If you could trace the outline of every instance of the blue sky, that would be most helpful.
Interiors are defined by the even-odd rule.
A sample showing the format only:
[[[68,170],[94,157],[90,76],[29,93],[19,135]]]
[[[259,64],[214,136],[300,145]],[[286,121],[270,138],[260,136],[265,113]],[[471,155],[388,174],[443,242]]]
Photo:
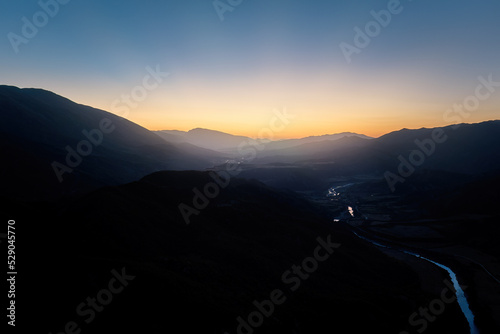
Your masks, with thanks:
[[[7,35],[12,32],[22,36],[23,16],[31,20],[42,9],[37,1],[3,1],[0,7],[0,48],[1,84],[48,89],[78,102],[111,111],[112,102],[141,83],[147,72],[145,68],[158,66],[171,74],[126,117],[150,129],[187,129],[203,127],[251,136],[265,125],[275,108],[285,108],[298,117],[282,135],[292,137],[346,131],[355,131],[375,135],[405,127],[438,126],[446,124],[442,116],[446,108],[474,92],[479,76],[493,75],[500,82],[500,2],[495,0],[473,1],[457,1],[405,0],[400,2],[401,12],[393,15],[390,23],[358,54],[353,54],[351,63],[347,62],[339,46],[343,42],[353,44],[355,26],[362,27],[374,20],[370,12],[388,9],[388,1],[244,0],[220,20],[211,0],[171,0],[123,1],[71,0],[59,9],[27,44],[19,44],[19,53],[15,52]],[[466,122],[499,118],[500,91],[482,104]]]

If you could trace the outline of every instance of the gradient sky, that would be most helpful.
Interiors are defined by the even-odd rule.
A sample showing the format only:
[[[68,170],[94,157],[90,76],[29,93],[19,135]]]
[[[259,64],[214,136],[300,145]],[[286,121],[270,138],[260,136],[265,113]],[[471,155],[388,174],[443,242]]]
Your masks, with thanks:
[[[387,9],[388,1],[245,0],[220,20],[211,0],[155,0],[131,1],[72,0],[59,8],[59,12],[15,53],[8,37],[10,32],[20,35],[24,16],[30,20],[41,9],[37,0],[3,1],[0,6],[0,66],[1,84],[48,89],[79,103],[111,111],[113,102],[142,83],[148,65],[171,74],[125,117],[151,130],[168,129],[186,130],[201,127],[255,137],[262,128],[267,127],[275,109],[285,109],[296,118],[275,138],[296,137],[350,131],[376,136],[405,127],[414,128],[448,125],[442,114],[455,103],[460,103],[476,89],[479,76],[487,77],[491,74],[496,81],[500,81],[500,0],[412,0],[401,0],[402,12],[392,16],[391,22],[348,64],[339,46],[342,41],[353,45],[354,29],[374,20],[369,11]],[[500,87],[463,121],[468,123],[500,118]]]

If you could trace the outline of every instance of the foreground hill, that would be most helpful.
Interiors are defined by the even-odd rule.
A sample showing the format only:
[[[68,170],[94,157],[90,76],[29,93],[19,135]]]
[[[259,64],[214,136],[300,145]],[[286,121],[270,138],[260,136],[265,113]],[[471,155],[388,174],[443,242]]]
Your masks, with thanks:
[[[259,182],[233,179],[187,225],[179,211],[179,204],[193,205],[194,189],[201,189],[214,180],[207,172],[157,172],[131,184],[101,189],[83,198],[52,207],[40,207],[32,212],[39,219],[49,214],[51,226],[33,225],[29,240],[37,251],[25,275],[40,273],[40,266],[50,268],[48,275],[40,275],[38,284],[25,286],[25,295],[30,295],[31,300],[44,300],[44,304],[31,319],[39,324],[39,331],[60,331],[68,321],[73,320],[86,332],[103,333],[136,330],[141,332],[156,333],[182,328],[184,332],[237,333],[238,317],[245,319],[256,310],[255,304],[271,298],[271,293],[277,289],[283,292],[284,301],[271,307],[254,333],[318,333],[327,328],[349,329],[353,333],[371,332],[398,333],[408,327],[408,318],[418,307],[439,296],[442,280],[440,272],[436,273],[434,288],[423,288],[416,273],[402,262],[387,257],[375,248],[358,239],[343,224],[332,224],[318,207],[293,194],[273,190]],[[112,268],[135,278],[88,324],[74,311],[79,304],[108,286]],[[465,324],[457,305],[452,304],[433,325],[427,333],[462,332]],[[310,267],[307,272],[297,272],[293,265]],[[324,260],[311,260],[319,256]]]

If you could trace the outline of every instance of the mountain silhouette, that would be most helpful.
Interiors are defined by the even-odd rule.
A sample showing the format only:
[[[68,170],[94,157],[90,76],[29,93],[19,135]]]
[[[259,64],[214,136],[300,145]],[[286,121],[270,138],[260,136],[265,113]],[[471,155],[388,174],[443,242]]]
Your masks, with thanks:
[[[186,132],[170,130],[152,132],[123,118],[105,111],[75,103],[51,92],[40,89],[21,89],[10,86],[0,86],[0,145],[5,161],[0,168],[5,181],[2,193],[30,199],[54,198],[63,194],[81,194],[105,185],[115,185],[133,181],[153,172],[163,170],[202,170],[224,162],[227,158],[242,159],[237,148],[243,143],[251,143],[256,141],[247,137],[199,128]],[[296,189],[304,190],[308,187],[324,187],[326,179],[340,175],[351,175],[360,174],[383,175],[387,170],[396,174],[401,158],[408,160],[413,151],[422,150],[415,141],[429,145],[433,131],[443,131],[446,140],[441,143],[434,143],[431,154],[424,153],[425,160],[419,168],[467,174],[485,173],[500,170],[500,150],[492,149],[500,146],[500,121],[489,121],[475,124],[462,124],[430,129],[403,129],[375,138],[353,133],[347,133],[265,142],[258,149],[252,163],[240,176],[258,179],[276,186],[297,185]],[[265,169],[268,164],[288,164],[293,170],[289,173],[282,169]],[[298,166],[306,169],[300,173]],[[254,169],[257,164],[264,168]]]
[[[6,158],[1,168],[3,182],[2,193],[17,196],[21,198],[47,198],[67,194],[82,193],[101,186],[130,182],[157,170],[202,169],[211,166],[218,153],[186,145],[180,147],[166,142],[150,131],[128,120],[105,111],[78,104],[51,92],[39,89],[21,89],[10,86],[0,86],[0,134],[2,155]]]
[[[265,138],[259,138],[255,139],[244,136],[238,136],[218,131],[200,128],[196,128],[188,131],[168,130],[154,131],[161,137],[167,141],[173,143],[187,142],[197,146],[209,149],[235,153],[238,152],[238,147],[243,144],[256,142],[262,144],[262,148],[268,155],[283,149],[291,149],[295,147],[299,147],[306,144],[320,142],[332,142],[347,137],[357,137],[367,139],[373,138],[364,135],[348,132],[318,136],[311,136],[303,138],[295,139],[272,140]]]
[[[242,136],[238,136],[218,131],[200,128],[196,128],[186,132],[174,130],[155,131],[159,136],[170,142],[186,142],[201,147],[214,150],[225,151],[233,151],[241,144],[251,139],[248,137]]]
[[[363,231],[387,239],[383,242],[412,243],[423,239],[417,250],[433,249],[432,258],[456,263],[460,259],[439,253],[434,242],[468,247],[466,255],[482,263],[476,249],[496,257],[499,251],[495,238],[500,167],[500,121],[456,125],[439,128],[394,131],[378,138],[349,133],[268,142],[250,159],[241,158],[235,148],[251,138],[204,129],[153,132],[112,113],[75,103],[46,90],[0,86],[0,145],[3,158],[0,200],[7,209],[5,221],[15,215],[23,237],[19,253],[24,260],[23,277],[38,277],[36,286],[20,278],[25,295],[44,302],[44,308],[35,308],[29,318],[47,332],[59,332],[70,319],[79,320],[83,330],[95,333],[130,330],[157,333],[174,330],[237,333],[239,324],[277,289],[286,292],[287,303],[275,307],[258,331],[262,333],[318,333],[332,325],[332,314],[337,328],[348,328],[353,332],[400,332],[408,327],[408,316],[440,295],[444,274],[437,268],[431,274],[420,260],[387,253],[351,233]],[[99,295],[109,281],[111,270],[123,270],[136,278],[88,327],[75,314],[75,308],[89,296]],[[319,241],[329,237],[341,247],[307,275],[293,280],[301,288],[290,292],[290,282],[283,281],[283,274],[311,260]],[[468,326],[456,302],[429,327],[428,333],[463,332]],[[416,150],[425,159],[394,193],[390,193],[383,175],[387,170],[397,174],[401,156],[411,162]],[[481,280],[471,290],[471,305],[485,304],[478,314],[485,327],[497,328]],[[457,264],[461,277],[471,278],[482,269]],[[237,161],[238,174],[222,180],[228,163]],[[335,201],[325,196],[327,188],[340,187],[341,199]],[[434,241],[425,239],[424,223],[441,236]],[[341,221],[332,218],[347,215],[348,204],[357,216]],[[418,227],[408,239],[406,227]],[[375,218],[361,218],[358,211]]]
[[[323,141],[306,144],[295,147],[259,153],[254,162],[271,163],[308,164],[320,170],[333,174],[344,174],[349,175],[365,173],[382,175],[386,171],[396,172],[401,161],[400,157],[407,161],[416,159],[415,169],[427,169],[468,174],[472,175],[500,170],[500,150],[494,149],[500,147],[500,120],[495,120],[472,124],[460,124],[437,128],[407,129],[392,132],[375,139],[364,139],[360,137],[345,137],[335,141]],[[434,131],[443,132],[442,142],[435,142],[432,138]]]

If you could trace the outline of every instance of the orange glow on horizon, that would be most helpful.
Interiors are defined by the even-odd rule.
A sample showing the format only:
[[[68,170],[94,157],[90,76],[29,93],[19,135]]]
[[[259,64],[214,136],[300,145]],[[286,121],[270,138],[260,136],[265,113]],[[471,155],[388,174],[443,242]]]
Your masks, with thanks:
[[[272,132],[272,139],[287,139],[347,132],[362,134],[375,138],[403,128],[416,129],[424,127],[430,128],[451,125],[442,118],[447,109],[463,101],[465,97],[474,92],[476,77],[470,87],[459,92],[437,90],[424,75],[415,70],[402,68],[375,69],[360,71],[334,65],[326,68],[321,67],[312,71],[278,71],[272,68],[262,70],[234,80],[222,77],[210,78],[187,72],[182,76],[171,76],[163,85],[148,93],[147,98],[136,102],[136,106],[130,109],[125,118],[150,130],[173,130],[188,131],[195,128],[203,128],[257,139],[261,131],[269,127],[277,109],[294,116],[280,131]],[[102,84],[106,86],[99,89],[100,82],[91,90],[78,86],[67,85],[54,91],[77,102],[118,114],[113,108],[114,102],[120,99],[123,94],[130,94],[131,88],[124,84],[120,85],[103,80]],[[500,96],[496,95],[485,101],[463,122],[474,123],[497,118]],[[122,109],[126,104],[120,103]]]
[[[274,137],[273,139],[279,140],[284,139],[298,139],[311,136],[317,136],[333,134],[345,132],[349,132],[366,135],[370,137],[377,138],[388,133],[406,128],[420,128],[425,127],[430,128],[442,126],[444,124],[437,124],[433,125],[429,124],[423,125],[411,126],[407,124],[399,124],[401,125],[392,124],[376,128],[368,125],[364,126],[356,125],[353,122],[352,126],[346,126],[327,129],[327,128],[319,126],[315,129],[311,128],[307,129],[295,129],[295,131],[289,131],[285,130],[280,132],[273,133]],[[171,130],[188,131],[197,128],[202,128],[226,133],[238,136],[244,136],[257,139],[260,129],[252,130],[244,129],[233,127],[225,127],[215,128],[199,124],[195,126],[178,126],[158,125],[158,123],[145,123],[140,125],[152,131]]]

